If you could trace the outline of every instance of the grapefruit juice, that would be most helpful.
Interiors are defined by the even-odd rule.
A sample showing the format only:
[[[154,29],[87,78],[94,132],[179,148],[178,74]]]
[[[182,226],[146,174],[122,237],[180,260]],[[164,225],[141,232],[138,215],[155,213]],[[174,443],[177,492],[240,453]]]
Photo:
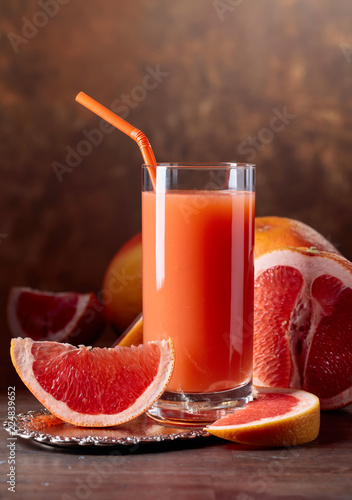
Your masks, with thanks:
[[[143,249],[143,330],[144,342],[172,337],[175,348],[175,369],[167,389],[167,393],[181,393],[189,396],[225,392],[251,385],[252,369],[254,258],[253,254],[254,234],[254,192],[234,189],[174,189],[157,191],[148,190],[142,193]]]

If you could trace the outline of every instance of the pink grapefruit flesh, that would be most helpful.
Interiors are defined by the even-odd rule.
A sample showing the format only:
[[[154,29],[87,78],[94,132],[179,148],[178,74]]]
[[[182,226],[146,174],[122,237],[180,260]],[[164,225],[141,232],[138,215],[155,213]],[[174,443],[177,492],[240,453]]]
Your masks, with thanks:
[[[174,363],[174,350],[171,340],[158,342],[153,342],[136,347],[94,348],[82,346],[77,348],[69,344],[62,344],[54,342],[35,342],[30,339],[16,338],[11,341],[11,358],[17,372],[23,381],[40,402],[52,413],[63,420],[76,425],[102,427],[115,425],[129,421],[145,411],[160,397],[172,375]]]
[[[352,264],[341,256],[332,253],[292,248],[288,248],[267,253],[256,259],[254,332],[254,381],[256,385],[275,387],[288,387],[301,388],[319,396],[322,410],[339,408],[352,402]]]

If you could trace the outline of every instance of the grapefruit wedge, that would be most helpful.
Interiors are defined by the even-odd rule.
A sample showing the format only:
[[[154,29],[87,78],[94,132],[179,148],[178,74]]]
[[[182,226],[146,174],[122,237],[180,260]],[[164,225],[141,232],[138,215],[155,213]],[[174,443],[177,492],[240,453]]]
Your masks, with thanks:
[[[171,377],[174,365],[174,349],[171,339],[152,342],[137,347],[95,348],[81,346],[77,348],[69,344],[62,344],[55,342],[35,342],[28,338],[17,338],[11,340],[11,358],[18,374],[32,393],[50,412],[61,419],[74,425],[90,427],[104,427],[118,425],[131,420],[144,412],[161,396]]]
[[[319,398],[302,390],[284,389],[257,388],[257,398],[231,414],[218,420],[206,428],[208,432],[221,438],[244,444],[266,447],[293,446],[305,444],[316,439],[319,433],[320,419]]]
[[[334,409],[345,406],[352,402],[352,263],[339,255],[329,252],[289,247],[264,254],[255,261],[254,360],[254,383],[260,386],[301,388],[318,396],[323,410]]]
[[[76,345],[82,343],[89,344],[93,342],[102,331],[105,325],[103,307],[93,293],[82,294],[73,292],[55,293],[36,290],[29,288],[13,287],[10,291],[7,310],[8,322],[12,337],[28,337],[36,341],[42,340],[62,342],[72,341]]]

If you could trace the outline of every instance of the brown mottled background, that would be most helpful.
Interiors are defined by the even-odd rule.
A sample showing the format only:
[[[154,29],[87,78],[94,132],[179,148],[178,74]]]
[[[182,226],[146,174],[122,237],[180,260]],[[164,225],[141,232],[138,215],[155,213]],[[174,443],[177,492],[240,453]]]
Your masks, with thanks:
[[[73,101],[78,91],[83,90],[108,106],[125,94],[133,99],[127,109],[128,119],[149,135],[158,161],[254,161],[257,165],[257,215],[275,214],[299,219],[313,226],[334,242],[343,254],[352,260],[352,3],[348,0],[235,1],[223,0],[180,0],[176,2],[161,0],[41,0],[13,0],[0,3],[1,46],[0,51],[0,107],[1,179],[0,183],[1,325],[1,387],[17,381],[8,358],[9,335],[5,319],[6,298],[11,285],[23,285],[56,291],[73,290],[98,292],[108,262],[119,246],[140,229],[140,154],[135,144],[121,133],[104,134],[104,140],[70,172],[64,172],[61,183],[52,167],[53,162],[66,163],[67,146],[76,150],[84,138],[83,131],[98,127],[100,120]],[[155,68],[167,73],[155,89],[144,92],[140,89],[149,68]],[[275,113],[285,109],[292,117],[279,132],[267,130]],[[44,20],[42,5],[54,3],[59,11]],[[36,32],[30,31],[29,20],[41,25]],[[254,149],[248,153],[248,142],[257,141]]]

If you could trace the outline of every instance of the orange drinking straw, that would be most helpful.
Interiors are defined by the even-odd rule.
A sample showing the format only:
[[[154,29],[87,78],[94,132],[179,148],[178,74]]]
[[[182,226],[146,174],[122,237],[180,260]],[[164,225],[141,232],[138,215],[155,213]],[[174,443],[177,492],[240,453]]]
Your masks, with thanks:
[[[144,161],[146,165],[157,165],[152,148],[147,138],[144,133],[127,122],[107,108],[102,105],[81,91],[76,97],[76,101],[118,129],[123,132],[137,142],[142,154]],[[156,168],[148,168],[148,170],[154,190],[156,186]]]

